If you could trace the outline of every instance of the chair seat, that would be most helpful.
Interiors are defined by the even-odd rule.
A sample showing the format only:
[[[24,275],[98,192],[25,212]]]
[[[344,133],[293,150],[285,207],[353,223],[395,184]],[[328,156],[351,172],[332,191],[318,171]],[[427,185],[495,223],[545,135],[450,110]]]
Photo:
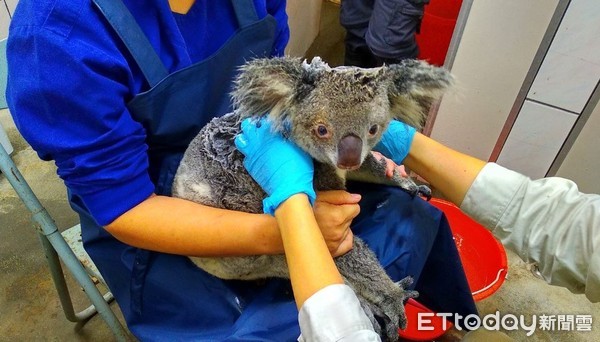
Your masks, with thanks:
[[[78,224],[62,232],[62,236],[73,251],[77,258],[81,263],[84,267],[90,276],[94,277],[99,280],[102,284],[106,286],[106,283],[99,271],[93,262],[88,254],[84,249],[81,234],[81,228],[80,224]]]

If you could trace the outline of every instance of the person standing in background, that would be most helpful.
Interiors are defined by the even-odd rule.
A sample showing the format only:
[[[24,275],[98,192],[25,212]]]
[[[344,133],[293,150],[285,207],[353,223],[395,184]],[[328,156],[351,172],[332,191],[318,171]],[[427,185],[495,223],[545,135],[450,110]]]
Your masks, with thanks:
[[[413,59],[417,57],[419,51],[415,36],[419,30],[424,11],[424,7],[430,0],[341,0],[340,23],[346,29],[344,65],[361,67],[365,68],[381,66],[383,64],[395,64],[404,59]]]

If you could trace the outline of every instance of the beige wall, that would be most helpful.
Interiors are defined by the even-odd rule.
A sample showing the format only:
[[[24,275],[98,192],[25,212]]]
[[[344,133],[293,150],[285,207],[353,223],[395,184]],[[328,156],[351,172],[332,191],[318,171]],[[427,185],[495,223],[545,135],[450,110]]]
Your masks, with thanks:
[[[319,31],[322,0],[288,0],[286,9],[289,17],[290,36],[290,40],[286,49],[286,55],[303,57],[310,46],[313,42]]]
[[[0,40],[4,39],[7,37],[8,33],[8,28],[10,21],[10,15],[6,5],[5,0],[0,0]]]
[[[600,145],[598,136],[600,131],[600,105],[597,105],[595,109],[590,116],[586,123],[556,174],[558,176],[570,179],[575,181],[582,192],[600,194],[600,181],[598,176],[600,173]]]
[[[8,34],[8,28],[10,21],[11,15],[14,11],[17,4],[18,0],[0,0],[0,40],[6,38]]]
[[[457,52],[452,71],[457,79],[457,86],[452,94],[445,96],[440,106],[431,134],[433,138],[456,149],[486,160],[489,158],[525,78],[559,0],[504,0],[478,0],[473,3]]]

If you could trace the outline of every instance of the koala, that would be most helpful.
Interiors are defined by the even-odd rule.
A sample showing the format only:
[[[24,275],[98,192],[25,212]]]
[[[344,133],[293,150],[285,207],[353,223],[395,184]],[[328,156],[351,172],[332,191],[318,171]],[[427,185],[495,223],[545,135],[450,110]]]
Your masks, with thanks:
[[[357,180],[396,185],[413,195],[422,194],[430,197],[429,188],[417,186],[411,179],[395,173],[391,179],[385,176],[385,161],[378,160],[370,153],[393,118],[419,128],[423,125],[429,108],[453,82],[452,76],[444,69],[431,66],[422,61],[406,60],[399,64],[367,69],[352,67],[331,68],[318,57],[308,63],[297,58],[284,57],[252,60],[244,65],[235,81],[232,93],[234,112],[215,118],[204,127],[187,148],[176,174],[172,190],[173,196],[182,198],[210,206],[254,213],[263,213],[262,201],[266,194],[247,172],[243,165],[244,156],[235,148],[234,139],[240,131],[241,121],[248,117],[270,117],[274,129],[293,141],[313,158],[315,167],[314,186],[316,191],[345,189],[346,180]],[[355,292],[374,327],[384,340],[395,341],[399,338],[397,329],[406,327],[404,304],[408,298],[416,297],[417,293],[406,289],[413,283],[410,276],[398,282],[391,281],[373,253],[359,237],[355,237],[353,249],[334,260],[345,281]],[[260,255],[242,257],[192,258],[196,265],[218,278],[249,280],[277,277],[289,278],[285,255]]]

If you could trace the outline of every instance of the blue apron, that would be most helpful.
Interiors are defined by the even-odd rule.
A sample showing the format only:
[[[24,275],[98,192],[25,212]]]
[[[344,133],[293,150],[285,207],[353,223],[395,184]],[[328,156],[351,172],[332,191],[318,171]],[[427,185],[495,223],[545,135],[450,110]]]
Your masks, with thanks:
[[[142,341],[295,341],[300,333],[297,320],[297,311],[289,281],[281,279],[258,281],[226,281],[213,277],[195,266],[187,257],[149,251],[125,245],[114,238],[95,222],[78,196],[70,194],[71,205],[80,215],[84,246],[107,282],[117,301],[131,332]],[[169,195],[174,175],[186,147],[202,126],[215,116],[223,115],[231,110],[229,95],[232,80],[238,67],[248,59],[269,56],[274,41],[275,21],[270,15],[258,20],[252,0],[232,0],[240,28],[220,49],[207,59],[176,72],[169,74],[125,6],[120,1],[93,0],[124,42],[144,74],[151,88],[133,98],[127,106],[135,119],[143,124],[147,132],[150,164],[149,172],[158,194]],[[392,277],[398,280],[409,274],[416,278],[416,288],[421,289],[423,302],[441,312],[476,313],[447,223],[439,211],[421,200],[412,198],[398,189],[370,186],[368,191],[358,183],[356,190],[363,194],[361,216],[355,220],[354,228],[378,254]],[[440,256],[433,265],[429,265],[436,250]],[[438,270],[437,260],[443,263]]]

